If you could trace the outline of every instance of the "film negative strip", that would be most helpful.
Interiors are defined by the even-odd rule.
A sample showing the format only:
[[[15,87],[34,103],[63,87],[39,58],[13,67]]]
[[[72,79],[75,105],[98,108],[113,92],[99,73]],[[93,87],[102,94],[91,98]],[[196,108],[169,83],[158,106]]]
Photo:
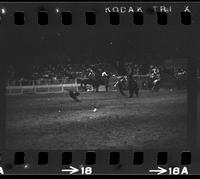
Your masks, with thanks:
[[[200,25],[200,4],[193,2],[172,3],[144,2],[56,2],[34,3],[16,2],[10,3],[0,2],[0,50],[1,54],[0,67],[0,96],[0,174],[64,174],[68,175],[115,174],[154,174],[183,175],[200,173],[200,110],[200,59],[199,39]]]

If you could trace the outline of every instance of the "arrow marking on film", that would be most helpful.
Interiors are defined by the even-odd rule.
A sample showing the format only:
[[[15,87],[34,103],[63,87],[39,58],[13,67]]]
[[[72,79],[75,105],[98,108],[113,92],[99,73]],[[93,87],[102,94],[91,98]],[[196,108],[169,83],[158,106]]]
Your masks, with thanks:
[[[71,166],[70,165],[70,169],[63,169],[60,171],[65,172],[69,172],[70,175],[75,173],[79,171],[79,169],[75,168]]]
[[[163,174],[167,172],[167,170],[161,167],[157,167],[159,168],[156,170],[149,170],[149,172],[153,172],[157,173],[157,175]]]

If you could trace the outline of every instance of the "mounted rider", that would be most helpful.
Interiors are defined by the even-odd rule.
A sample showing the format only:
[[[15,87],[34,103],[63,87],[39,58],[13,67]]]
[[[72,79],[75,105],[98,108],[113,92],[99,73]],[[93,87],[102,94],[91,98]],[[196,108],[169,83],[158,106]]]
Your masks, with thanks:
[[[102,70],[101,78],[105,86],[106,90],[106,92],[108,92],[109,82],[109,74],[104,70]]]
[[[161,79],[160,76],[160,72],[159,68],[155,67],[150,70],[152,70],[150,75],[150,79],[152,84],[151,90],[154,91],[158,91],[160,87],[160,83]]]

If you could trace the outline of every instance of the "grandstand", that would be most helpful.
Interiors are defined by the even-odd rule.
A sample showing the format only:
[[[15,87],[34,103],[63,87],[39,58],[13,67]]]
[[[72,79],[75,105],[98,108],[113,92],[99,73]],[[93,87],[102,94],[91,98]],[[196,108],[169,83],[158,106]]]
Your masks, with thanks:
[[[10,66],[8,70],[8,77],[6,89],[6,94],[9,95],[35,94],[58,93],[63,93],[68,91],[72,89],[77,91],[81,91],[80,79],[87,78],[88,70],[90,68],[94,68],[103,69],[107,71],[111,77],[109,83],[109,90],[116,90],[113,86],[116,82],[117,78],[117,72],[111,64],[105,63],[100,63],[96,64],[92,64],[88,65],[80,64],[66,64],[60,65],[62,64],[52,65],[51,64],[45,65],[33,65],[31,69],[30,68],[28,72],[21,75],[19,71]],[[128,62],[124,64],[126,71],[133,71],[134,76],[137,80],[140,89],[148,89],[147,86],[150,74],[154,71],[159,71],[164,72],[163,68],[164,69],[169,71],[166,72],[162,76],[166,84],[163,83],[163,87],[169,87],[175,86],[175,82],[176,81],[171,80],[167,74],[172,73],[173,77],[179,68],[184,69],[186,68],[185,63],[179,60],[176,61],[172,60],[166,60],[163,65],[155,66],[157,65],[149,65],[146,69],[140,64],[135,64]],[[88,89],[92,90],[92,86],[88,86]],[[172,81],[173,81],[173,85],[171,85]],[[104,88],[101,89],[104,90]]]

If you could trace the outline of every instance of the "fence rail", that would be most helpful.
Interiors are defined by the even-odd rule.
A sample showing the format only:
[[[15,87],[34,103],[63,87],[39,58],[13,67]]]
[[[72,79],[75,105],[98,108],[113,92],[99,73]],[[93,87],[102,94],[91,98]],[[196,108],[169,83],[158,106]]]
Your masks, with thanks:
[[[14,95],[31,94],[40,94],[57,93],[61,93],[66,92],[71,89],[76,90],[79,88],[80,84],[62,84],[58,85],[43,85],[25,86],[7,86],[6,89],[6,95]]]
[[[79,91],[81,86],[80,82],[79,84],[79,79],[70,79],[72,80],[66,79],[48,80],[44,79],[46,80],[34,80],[8,81],[7,84],[6,91],[6,95],[13,95],[32,94],[40,94],[57,93],[61,93],[66,92],[71,89]],[[149,76],[147,75],[136,75],[134,76],[138,79],[139,87],[141,88],[143,87],[142,84]],[[110,91],[111,89],[112,91],[114,87],[113,86],[116,82],[117,78],[115,77],[111,77],[109,84]],[[91,85],[87,85],[88,89],[92,90],[92,86]],[[102,90],[104,90],[104,87],[102,87]]]
[[[28,86],[43,85],[52,85],[67,84],[71,84],[76,83],[76,79],[40,79],[38,80],[8,80],[7,82],[7,86]]]

